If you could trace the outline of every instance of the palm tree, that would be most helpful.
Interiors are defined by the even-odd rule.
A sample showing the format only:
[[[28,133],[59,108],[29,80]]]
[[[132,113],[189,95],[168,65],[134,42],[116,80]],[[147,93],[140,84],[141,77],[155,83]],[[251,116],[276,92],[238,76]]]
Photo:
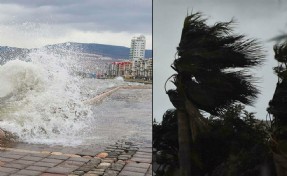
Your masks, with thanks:
[[[202,18],[201,13],[195,13],[186,17],[184,23],[180,42],[177,48],[177,57],[174,61],[172,67],[178,74],[173,75],[176,90],[167,90],[170,100],[177,109],[179,144],[179,154],[180,174],[188,176],[193,175],[199,175],[199,171],[192,169],[192,159],[197,161],[200,168],[200,158],[192,149],[192,140],[196,140],[197,133],[207,131],[208,127],[206,120],[202,115],[201,110],[216,116],[221,114],[232,104],[236,102],[240,102],[247,105],[251,105],[259,92],[257,88],[251,83],[254,81],[248,71],[248,68],[260,65],[263,60],[264,54],[262,54],[262,49],[255,40],[249,39],[245,39],[245,35],[238,35],[232,34],[232,27],[233,21],[227,22],[220,22],[208,27],[206,23],[206,19]]]
[[[278,77],[278,81],[273,97],[273,99],[269,102],[269,106],[267,110],[272,116],[273,114],[273,119],[271,125],[271,148],[273,153],[273,157],[275,162],[277,174],[278,176],[282,176],[287,174],[287,108],[286,110],[287,104],[287,42],[283,43],[274,46],[275,58],[278,62],[278,66],[273,68]]]

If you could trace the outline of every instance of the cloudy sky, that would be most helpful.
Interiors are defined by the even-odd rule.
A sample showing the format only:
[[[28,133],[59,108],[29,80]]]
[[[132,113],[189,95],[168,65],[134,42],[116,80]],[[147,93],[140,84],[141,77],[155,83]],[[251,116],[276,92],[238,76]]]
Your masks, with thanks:
[[[164,91],[164,84],[167,78],[174,73],[170,66],[174,59],[174,55],[180,39],[183,22],[188,10],[195,12],[201,11],[209,19],[207,23],[212,24],[218,21],[229,21],[234,17],[237,23],[235,26],[235,33],[245,34],[248,38],[256,38],[261,41],[263,46],[266,51],[266,61],[263,67],[252,70],[255,76],[260,78],[257,85],[261,92],[254,107],[247,107],[248,111],[256,112],[256,118],[265,119],[267,106],[269,101],[272,97],[275,89],[277,79],[273,73],[272,68],[277,65],[273,58],[273,52],[272,47],[276,43],[267,41],[277,35],[287,32],[287,4],[282,0],[196,0],[153,0],[153,25],[154,31],[153,35],[154,67],[153,116],[160,121],[164,112],[168,109],[173,107]],[[167,87],[172,88],[172,83],[169,83]]]
[[[147,40],[146,49],[152,49],[152,0],[83,0],[79,1],[65,0],[0,0],[0,46],[9,46],[31,48],[36,47],[40,47],[44,45],[71,41],[76,42],[110,44],[130,47],[130,41],[133,36],[137,36],[141,34],[145,35]]]

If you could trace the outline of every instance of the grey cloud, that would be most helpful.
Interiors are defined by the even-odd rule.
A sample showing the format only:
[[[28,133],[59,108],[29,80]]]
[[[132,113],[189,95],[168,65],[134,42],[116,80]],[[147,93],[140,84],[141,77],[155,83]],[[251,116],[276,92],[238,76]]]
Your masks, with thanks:
[[[24,10],[17,11],[9,10],[9,16],[15,16],[13,23],[15,24],[19,24],[27,22],[44,23],[58,24],[67,25],[77,29],[91,31],[95,30],[100,31],[123,32],[142,33],[151,34],[152,28],[152,0],[136,0],[138,1],[130,0],[96,0],[71,1],[63,0],[29,0],[25,1],[17,0],[1,1],[0,3],[6,5],[7,8],[14,6],[20,6]],[[11,18],[7,18],[6,22],[3,19],[0,23],[5,24],[11,24]]]

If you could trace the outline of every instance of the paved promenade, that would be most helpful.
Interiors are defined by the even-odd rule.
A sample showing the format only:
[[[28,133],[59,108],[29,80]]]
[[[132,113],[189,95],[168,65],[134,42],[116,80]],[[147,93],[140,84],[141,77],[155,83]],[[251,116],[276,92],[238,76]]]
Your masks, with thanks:
[[[25,144],[21,143],[12,148],[0,148],[0,176],[22,176],[27,175],[32,176],[36,175],[45,176],[62,176],[66,175],[73,176],[81,175],[88,176],[152,176],[152,168],[151,164],[152,160],[152,146],[141,144],[136,144],[120,141],[115,144],[107,147],[103,150],[99,148],[77,148],[56,146],[52,147],[41,145]]]
[[[81,175],[86,176],[152,176],[152,148],[150,140],[138,140],[141,141],[147,141],[148,144],[131,142],[133,139],[122,138],[131,141],[119,141],[110,146],[110,141],[115,141],[119,140],[109,140],[110,137],[124,136],[129,136],[126,129],[133,131],[133,136],[142,137],[143,139],[147,136],[151,136],[151,131],[142,124],[149,124],[149,119],[140,118],[141,122],[125,113],[126,108],[119,105],[126,105],[120,100],[125,99],[134,103],[132,111],[147,117],[148,110],[143,112],[137,111],[135,104],[142,106],[146,104],[131,96],[132,93],[137,95],[143,91],[137,90],[124,90],[127,89],[150,89],[152,86],[139,86],[124,86],[111,89],[85,102],[91,104],[99,104],[97,109],[104,110],[110,106],[109,101],[117,102],[117,107],[113,110],[108,109],[109,113],[97,120],[97,124],[101,125],[97,127],[97,131],[103,132],[111,123],[105,119],[110,118],[117,122],[113,125],[114,130],[100,134],[109,143],[82,145],[77,147],[57,146],[38,144],[34,144],[18,143],[12,144],[7,147],[0,147],[0,176],[39,176],[62,176],[66,175],[75,176]],[[102,103],[106,97],[110,97],[106,102]],[[127,121],[130,126],[124,125]]]

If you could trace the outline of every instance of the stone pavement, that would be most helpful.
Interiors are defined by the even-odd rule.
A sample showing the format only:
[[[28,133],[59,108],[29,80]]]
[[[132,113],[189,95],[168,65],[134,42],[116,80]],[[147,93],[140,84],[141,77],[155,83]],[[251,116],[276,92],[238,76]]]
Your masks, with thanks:
[[[100,151],[83,149],[77,151],[82,151],[80,152],[76,152],[77,150],[67,149],[67,147],[53,147],[49,150],[40,145],[22,144],[15,148],[6,148],[0,147],[0,176],[23,176],[27,175],[32,176],[36,175],[45,176],[65,176],[63,175],[76,176],[80,175],[87,176],[152,176],[152,149],[151,145],[139,144],[134,144],[131,142],[118,141],[115,145],[111,145]],[[65,153],[65,151],[72,152],[70,151],[75,151],[73,154],[69,153]]]

